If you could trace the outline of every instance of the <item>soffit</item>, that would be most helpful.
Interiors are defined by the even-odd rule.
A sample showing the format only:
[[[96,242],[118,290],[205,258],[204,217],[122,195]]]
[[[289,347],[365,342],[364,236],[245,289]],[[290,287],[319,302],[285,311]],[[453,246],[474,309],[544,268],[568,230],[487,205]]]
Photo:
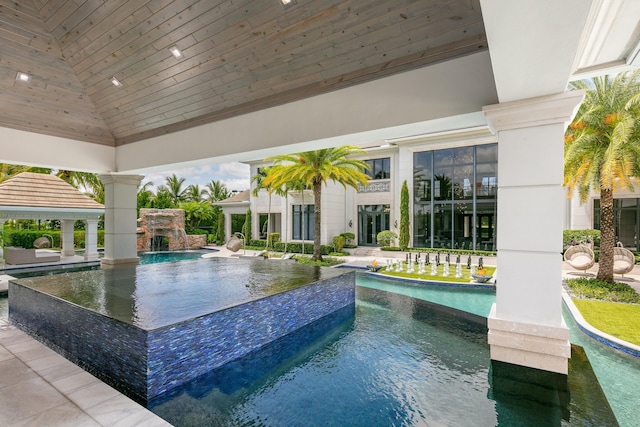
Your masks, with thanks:
[[[478,0],[344,0],[320,1],[298,0],[294,7],[284,10],[276,0],[261,1],[161,0],[116,2],[45,0],[27,0],[19,2],[0,0],[0,92],[4,99],[0,106],[0,126],[108,145],[121,145],[313,96],[486,49],[484,26]],[[17,70],[33,74],[32,82],[24,84],[14,80]],[[177,61],[167,50],[178,45],[185,58]],[[117,89],[109,81],[114,75],[125,85]]]

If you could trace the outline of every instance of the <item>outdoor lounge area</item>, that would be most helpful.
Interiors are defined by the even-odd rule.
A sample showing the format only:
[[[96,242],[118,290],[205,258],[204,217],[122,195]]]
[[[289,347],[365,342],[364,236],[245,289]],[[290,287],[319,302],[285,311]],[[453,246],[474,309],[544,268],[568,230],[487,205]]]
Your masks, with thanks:
[[[4,250],[4,260],[6,264],[14,265],[46,263],[60,262],[60,255],[53,254],[52,252],[47,252],[50,254],[46,254],[41,251],[36,252],[35,248],[5,247]]]

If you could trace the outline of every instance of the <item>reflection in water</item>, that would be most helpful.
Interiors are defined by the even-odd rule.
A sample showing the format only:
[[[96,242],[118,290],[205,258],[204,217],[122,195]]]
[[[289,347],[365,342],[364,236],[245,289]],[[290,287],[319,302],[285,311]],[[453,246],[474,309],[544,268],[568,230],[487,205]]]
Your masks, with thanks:
[[[292,260],[274,261],[261,259],[234,259],[210,258],[176,263],[163,263],[140,265],[118,266],[106,269],[23,279],[19,282],[127,323],[133,324],[144,329],[153,329],[296,288],[319,280],[338,276],[345,271],[298,264]]]

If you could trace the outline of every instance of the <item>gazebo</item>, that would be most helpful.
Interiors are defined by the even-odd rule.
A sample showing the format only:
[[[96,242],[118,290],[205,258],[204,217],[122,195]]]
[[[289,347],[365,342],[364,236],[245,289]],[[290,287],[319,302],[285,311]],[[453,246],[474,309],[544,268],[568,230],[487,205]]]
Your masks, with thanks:
[[[100,217],[105,211],[104,206],[84,194],[63,180],[53,175],[25,172],[15,176],[0,184],[0,228],[8,220],[26,219],[41,220],[59,219],[61,224],[61,231],[62,257],[70,257],[75,255],[74,240],[74,222],[80,220],[85,221],[85,243],[84,260],[97,260],[99,256],[97,249],[97,228]]]

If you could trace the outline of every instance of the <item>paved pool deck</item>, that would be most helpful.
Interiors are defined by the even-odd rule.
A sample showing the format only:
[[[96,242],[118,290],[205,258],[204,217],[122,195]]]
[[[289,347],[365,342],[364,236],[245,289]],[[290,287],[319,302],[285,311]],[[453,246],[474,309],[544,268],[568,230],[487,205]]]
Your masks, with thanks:
[[[145,408],[99,380],[63,357],[10,324],[7,319],[0,318],[0,426],[150,426],[167,426],[171,425]],[[374,258],[380,263],[386,263],[386,258],[405,259],[406,253],[383,253],[370,248],[364,253],[356,253],[345,258],[346,265],[364,269]],[[630,274],[625,276],[626,282],[640,293],[640,266],[636,266]],[[257,255],[257,251],[243,251],[239,254],[230,252],[225,248],[216,247],[219,251],[206,255],[218,257]],[[0,292],[6,288],[11,271],[4,268],[0,275]],[[563,276],[574,277],[571,267],[564,263]],[[495,266],[495,258],[486,257],[482,260],[489,266]],[[597,264],[587,273],[597,273]],[[66,265],[70,265],[75,260],[67,260]],[[281,260],[273,260],[270,262],[290,262]],[[475,256],[472,263],[479,262]]]

